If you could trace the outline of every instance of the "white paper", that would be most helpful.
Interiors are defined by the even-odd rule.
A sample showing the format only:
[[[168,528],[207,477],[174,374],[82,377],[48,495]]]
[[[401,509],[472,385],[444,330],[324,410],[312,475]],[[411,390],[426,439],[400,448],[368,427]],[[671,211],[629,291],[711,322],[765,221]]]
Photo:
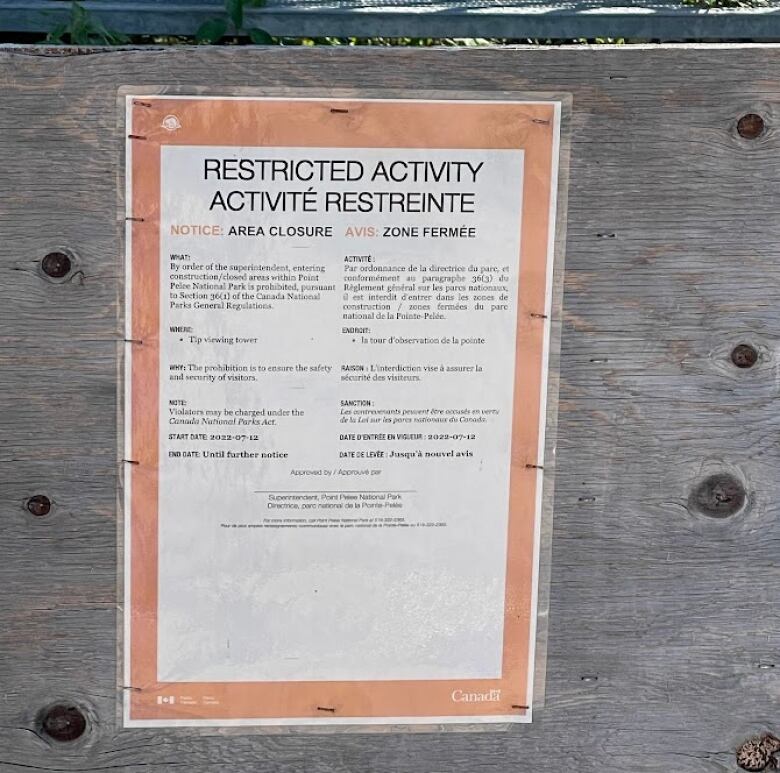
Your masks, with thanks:
[[[476,679],[501,677],[509,480],[523,176],[523,150],[318,149],[164,146],[161,151],[160,433],[158,679],[163,682],[442,679]],[[456,189],[472,191],[479,203],[474,214],[317,213],[208,211],[216,190],[307,190],[306,184],[204,180],[205,159],[350,159],[373,171],[378,163],[409,162],[460,162],[463,175],[482,165],[468,184],[409,182],[374,188],[435,194]],[[287,236],[288,227],[325,228],[328,235]],[[204,222],[222,230],[219,236],[185,232]],[[433,228],[472,228],[456,239],[435,232]],[[240,226],[263,228],[263,235],[228,235]],[[354,182],[327,182],[329,192],[354,190]]]

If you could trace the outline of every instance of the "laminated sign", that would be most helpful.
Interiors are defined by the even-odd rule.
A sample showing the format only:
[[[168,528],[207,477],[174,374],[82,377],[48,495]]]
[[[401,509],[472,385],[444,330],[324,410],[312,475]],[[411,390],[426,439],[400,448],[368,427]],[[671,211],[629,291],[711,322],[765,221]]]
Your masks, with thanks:
[[[502,723],[531,721],[535,656],[542,494],[559,165],[561,98],[413,99],[312,96],[172,96],[140,92],[127,98],[124,518],[124,722],[128,726]]]

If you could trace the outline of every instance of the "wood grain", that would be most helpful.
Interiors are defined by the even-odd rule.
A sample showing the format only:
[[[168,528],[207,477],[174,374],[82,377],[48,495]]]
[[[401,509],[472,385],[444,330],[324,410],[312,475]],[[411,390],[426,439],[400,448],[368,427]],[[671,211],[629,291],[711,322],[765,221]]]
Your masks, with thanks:
[[[780,727],[780,624],[777,617],[780,525],[778,370],[780,331],[780,47],[466,50],[212,49],[95,51],[62,57],[13,47],[0,53],[0,601],[0,770],[250,773],[500,773],[552,770],[719,773],[735,770],[734,750],[749,734]],[[116,715],[116,527],[117,293],[122,268],[116,193],[123,138],[117,128],[117,88],[151,83],[190,87],[433,88],[457,92],[499,89],[573,93],[574,106],[568,222],[546,702],[531,724],[504,733],[271,735],[119,730]],[[750,501],[744,513],[722,521],[697,515],[686,507],[690,491],[703,477],[724,470],[743,480]],[[90,731],[74,744],[52,744],[35,733],[38,710],[57,699],[77,701],[88,713]],[[36,268],[43,254],[66,246],[77,258],[75,275],[53,283]],[[761,112],[770,128],[757,141],[742,140],[734,128],[744,112]],[[762,357],[753,369],[739,370],[729,363],[730,348],[741,342],[755,343]],[[24,507],[26,498],[39,492],[54,500],[51,514],[36,519]]]

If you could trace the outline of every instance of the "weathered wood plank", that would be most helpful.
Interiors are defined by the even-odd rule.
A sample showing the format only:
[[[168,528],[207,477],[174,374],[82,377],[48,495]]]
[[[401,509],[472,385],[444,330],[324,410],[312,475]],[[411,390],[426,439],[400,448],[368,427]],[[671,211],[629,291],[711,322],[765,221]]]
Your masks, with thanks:
[[[777,727],[780,668],[759,668],[780,662],[780,626],[777,615],[780,461],[777,369],[780,325],[780,136],[775,128],[780,102],[780,48],[776,47],[450,51],[255,49],[136,50],[53,57],[14,48],[0,52],[0,515],[4,535],[0,543],[0,770],[119,771],[159,770],[335,773],[534,772],[566,765],[581,771],[716,772],[735,770],[733,750],[748,734]],[[116,304],[121,258],[115,191],[122,140],[116,129],[118,86],[163,83],[184,86],[419,88],[572,91],[574,109],[546,704],[530,726],[482,734],[199,735],[189,731],[119,731],[115,711],[116,649]],[[744,513],[722,521],[697,515],[687,507],[691,490],[707,474],[726,471],[745,482],[750,502]],[[50,745],[34,732],[37,711],[55,699],[76,700],[89,711],[90,731],[74,744]],[[37,272],[36,261],[56,246],[75,251],[78,276],[53,283]],[[752,143],[735,135],[736,118],[749,110],[764,114],[770,130]],[[752,369],[737,370],[728,359],[732,346],[745,340],[758,346],[762,360]],[[36,519],[23,507],[27,496],[45,493],[55,502],[51,514]]]
[[[473,0],[419,0],[399,2],[392,0],[334,0],[325,4],[320,0],[270,0],[260,9],[247,9],[247,26],[259,26],[276,36],[305,37],[394,37],[560,39],[567,40],[604,38],[670,41],[700,40],[749,41],[771,41],[780,39],[780,1],[766,0],[755,7],[706,8],[682,4],[682,0],[655,0],[638,4],[622,0],[574,0],[568,3],[551,0]],[[165,35],[192,35],[204,21],[224,14],[224,3],[212,0],[84,0],[83,4],[109,27],[128,34]],[[69,4],[63,0],[0,0],[0,30],[27,32],[46,32],[69,17]]]

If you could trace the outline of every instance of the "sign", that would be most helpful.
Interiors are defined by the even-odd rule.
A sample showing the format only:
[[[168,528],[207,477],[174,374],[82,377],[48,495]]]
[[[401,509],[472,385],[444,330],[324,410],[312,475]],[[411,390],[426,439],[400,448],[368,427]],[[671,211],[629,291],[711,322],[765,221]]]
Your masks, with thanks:
[[[132,726],[528,722],[531,718],[548,345],[560,115],[560,102],[377,99],[128,96],[125,459],[125,724]]]

